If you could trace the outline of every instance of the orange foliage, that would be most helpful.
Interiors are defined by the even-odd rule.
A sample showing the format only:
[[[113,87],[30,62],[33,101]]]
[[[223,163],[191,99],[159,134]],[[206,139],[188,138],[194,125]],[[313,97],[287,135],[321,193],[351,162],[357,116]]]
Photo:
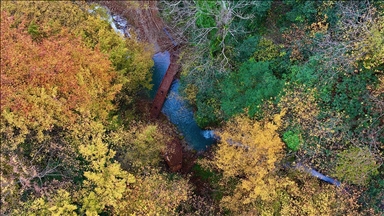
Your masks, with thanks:
[[[92,50],[84,46],[80,40],[70,35],[64,30],[60,36],[43,40],[38,43],[34,42],[22,24],[15,26],[15,21],[4,12],[1,13],[1,112],[6,111],[16,113],[28,119],[27,122],[33,122],[36,116],[34,112],[38,109],[42,109],[48,112],[50,109],[54,109],[55,116],[61,120],[69,120],[73,123],[75,112],[91,111],[94,117],[105,119],[108,113],[113,107],[109,101],[113,99],[115,93],[119,90],[120,86],[112,84],[113,80],[116,75],[112,68],[107,56],[103,54],[98,50]],[[40,97],[47,96],[43,103],[37,103],[32,96]]]

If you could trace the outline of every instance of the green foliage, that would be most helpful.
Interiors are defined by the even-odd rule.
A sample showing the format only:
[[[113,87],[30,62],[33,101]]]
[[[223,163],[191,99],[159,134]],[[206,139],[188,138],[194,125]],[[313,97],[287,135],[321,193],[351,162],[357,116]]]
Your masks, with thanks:
[[[195,117],[199,126],[203,128],[209,126],[216,126],[222,119],[222,115],[220,109],[220,100],[219,85],[225,75],[221,73],[219,73],[217,67],[202,56],[197,60],[193,60],[183,65],[186,68],[181,72],[180,91],[183,97],[187,99],[191,106],[195,108]]]
[[[28,27],[28,32],[31,36],[34,39],[38,38],[40,33],[39,32],[39,26],[37,25],[33,22],[31,22]]]
[[[260,1],[254,2],[255,4],[250,5],[246,7],[241,10],[239,10],[245,14],[243,15],[251,15],[253,19],[235,19],[232,26],[239,29],[243,29],[247,32],[253,33],[257,34],[261,32],[264,27],[266,19],[265,19],[267,15],[270,11],[272,6],[273,1],[271,0],[267,0],[263,1]],[[249,34],[245,34],[246,36]],[[244,35],[240,35],[240,37],[242,36]]]
[[[365,100],[367,93],[368,95],[367,89],[367,85],[372,81],[370,80],[374,77],[368,72],[362,73],[356,75],[347,76],[342,78],[342,82],[339,82],[336,88],[335,92],[336,94],[334,99],[333,106],[337,111],[345,111],[348,115],[352,119],[364,113],[369,115],[369,109],[366,107],[369,102]]]
[[[73,216],[77,215],[76,211],[77,207],[73,202],[69,192],[65,190],[61,189],[56,192],[56,193],[52,194],[48,194],[49,197],[38,198],[30,202],[23,205],[25,212],[21,212],[17,209],[13,210],[13,214],[26,215],[30,215],[34,216],[39,215],[54,215],[52,216],[69,215]]]
[[[256,49],[253,55],[254,59],[257,61],[269,61],[277,57],[282,56],[285,54],[281,52],[280,53],[280,49],[284,48],[283,47],[282,45],[275,45],[272,40],[267,39],[262,37],[256,47]]]
[[[258,36],[251,36],[243,41],[238,45],[236,46],[235,51],[234,57],[238,62],[242,62],[251,58],[254,54],[256,50],[258,44],[260,40],[260,37]]]
[[[262,113],[260,108],[263,103],[269,100],[274,102],[282,87],[282,82],[275,77],[270,69],[270,65],[269,62],[256,62],[253,60],[249,60],[240,67],[239,71],[231,74],[223,81],[221,87],[223,94],[221,101],[221,108],[226,118],[228,118],[240,113],[243,113],[247,108],[249,116],[253,117]]]
[[[152,87],[151,82],[150,68],[152,68],[153,64],[151,57],[152,52],[146,44],[142,43],[138,43],[134,38],[130,39],[124,38],[114,32],[107,19],[107,10],[101,7],[98,7],[95,12],[95,16],[88,15],[82,24],[77,26],[73,31],[82,37],[87,46],[94,48],[99,48],[104,53],[108,55],[115,69],[120,75],[119,82],[124,83],[123,90],[127,94],[132,95],[142,87],[149,89]]]
[[[203,128],[205,127],[212,126],[219,124],[220,120],[221,120],[220,107],[220,99],[212,95],[213,91],[211,90],[207,92],[200,92],[197,94],[196,101],[197,110],[195,113],[195,118],[196,120],[198,125]]]
[[[286,144],[289,149],[295,151],[297,151],[302,143],[302,139],[299,132],[290,130],[287,130],[283,135],[283,140]]]
[[[382,172],[381,175],[378,175],[372,178],[368,186],[368,188],[362,195],[359,201],[364,204],[363,205],[366,209],[373,208],[376,212],[376,213],[380,214],[380,212],[383,212],[383,205],[384,189],[384,179],[382,178],[383,174]]]
[[[290,78],[289,79],[294,82],[296,82],[300,84],[303,84],[309,87],[315,87],[318,82],[318,73],[316,73],[316,70],[319,64],[315,57],[311,57],[308,62],[302,65],[292,65],[290,68],[290,75],[289,73]]]
[[[212,171],[205,169],[200,165],[194,165],[192,169],[197,177],[199,177],[204,180],[208,180],[212,178],[215,174]]]
[[[198,163],[193,166],[192,170],[195,176],[202,179],[204,181],[208,182],[213,191],[212,190],[212,194],[209,194],[214,200],[219,201],[221,200],[224,194],[234,189],[234,188],[237,183],[236,179],[231,179],[231,180],[226,183],[228,183],[226,187],[223,186],[223,184],[219,184],[223,177],[220,173],[206,168]],[[200,163],[204,164],[204,161]]]
[[[317,12],[317,2],[315,1],[305,1],[289,0],[285,0],[284,3],[292,8],[291,11],[287,12],[286,14],[286,18],[291,22],[303,23],[304,22],[311,23],[315,21],[315,16]]]
[[[335,170],[335,176],[349,183],[360,185],[367,185],[371,175],[377,175],[379,166],[377,165],[374,157],[368,148],[368,147],[361,148],[353,147],[349,149],[342,152],[338,154],[338,164]]]
[[[357,69],[355,72],[348,72],[324,81],[324,85],[319,87],[319,96],[321,100],[321,107],[330,107],[337,112],[344,113],[346,117],[346,121],[354,128],[360,130],[368,126],[369,122],[362,120],[367,116],[372,116],[372,111],[371,107],[372,102],[367,95],[369,95],[368,86],[373,85],[378,81],[374,75],[373,77],[372,71],[365,71],[356,74]]]
[[[202,28],[206,28],[215,27],[216,25],[216,23],[214,17],[213,18],[212,13],[217,13],[216,8],[216,3],[211,1],[206,1],[198,0],[196,6],[198,8],[198,12],[194,15],[198,18],[196,18],[196,23],[197,27]]]
[[[251,13],[255,15],[257,16],[255,17],[261,18],[265,16],[266,14],[270,9],[273,2],[272,0],[268,0],[260,2],[258,4],[253,6],[250,8],[252,12]]]
[[[130,130],[127,131],[119,129],[115,131],[110,133],[107,141],[113,145],[117,152],[117,158],[121,163],[124,169],[132,171],[132,172],[150,167],[156,167],[162,159],[161,154],[165,149],[167,141],[168,141],[161,131],[157,125],[147,125],[140,123],[136,124],[130,124]]]

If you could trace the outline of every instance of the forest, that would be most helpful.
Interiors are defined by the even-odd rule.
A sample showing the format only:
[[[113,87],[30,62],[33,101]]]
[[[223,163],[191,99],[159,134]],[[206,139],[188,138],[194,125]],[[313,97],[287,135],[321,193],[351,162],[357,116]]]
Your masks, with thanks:
[[[381,216],[384,212],[384,0],[341,1],[267,0],[259,1],[239,0],[206,1],[200,0],[114,1],[1,1],[1,29],[0,174],[1,194],[0,215],[263,215],[270,216],[366,215]],[[151,98],[148,93],[153,90],[154,54],[170,49],[171,40],[177,42],[179,72],[179,94],[185,100],[199,128],[214,132],[215,142],[204,150],[196,150],[189,146],[183,135],[164,113],[155,119],[150,118]],[[122,16],[130,25],[123,36],[114,30],[110,14]],[[176,169],[171,164],[169,156],[183,159]]]

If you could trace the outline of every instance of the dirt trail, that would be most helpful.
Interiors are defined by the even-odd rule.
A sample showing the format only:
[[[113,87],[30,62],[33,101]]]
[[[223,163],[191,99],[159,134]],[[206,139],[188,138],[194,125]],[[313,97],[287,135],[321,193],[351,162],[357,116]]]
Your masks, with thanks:
[[[172,42],[166,34],[163,29],[166,25],[160,17],[159,12],[157,5],[157,1],[97,1],[101,4],[109,8],[112,12],[120,15],[126,18],[130,24],[134,27],[136,35],[140,41],[145,41],[154,46],[155,53],[163,51],[172,49]]]
[[[157,5],[157,1],[96,1],[99,3],[107,7],[113,14],[117,14],[127,19],[129,24],[133,26],[137,37],[140,41],[144,41],[153,46],[154,50],[154,53],[166,51],[167,50],[171,52],[171,63],[161,84],[152,105],[150,112],[150,116],[152,120],[156,120],[161,110],[163,104],[172,82],[178,70],[178,65],[176,64],[178,57],[178,53],[171,39],[167,35],[164,30],[166,25],[159,15],[159,11]],[[177,138],[177,134],[173,134],[169,136],[174,138],[167,145],[166,151],[163,154],[165,161],[169,166],[171,171],[174,172],[181,170],[185,172],[193,166],[194,160],[187,163],[183,159],[183,155],[186,153],[190,153],[187,149],[182,147],[181,140]],[[167,31],[172,35],[171,29],[167,28]],[[158,125],[164,125],[160,120]]]

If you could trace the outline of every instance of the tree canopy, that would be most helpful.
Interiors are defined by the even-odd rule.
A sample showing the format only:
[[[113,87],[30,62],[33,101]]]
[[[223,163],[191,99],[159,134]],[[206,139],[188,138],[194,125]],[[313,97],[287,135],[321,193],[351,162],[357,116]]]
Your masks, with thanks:
[[[382,215],[384,211],[384,102],[384,4],[380,1],[246,1],[215,1],[189,0],[185,1],[124,1],[116,2],[82,1],[1,1],[1,37],[0,154],[0,215]],[[176,64],[180,64],[180,94],[188,103],[198,125],[214,136],[217,141],[204,152],[197,152],[189,148],[184,137],[164,116],[154,120],[146,113],[151,102],[147,91],[152,88],[153,47],[134,33],[141,28],[148,38],[164,29],[155,24],[162,21],[179,45],[171,48],[180,50]],[[145,20],[133,23],[143,25],[150,21],[157,30],[128,24],[126,36],[116,33],[110,24],[120,14],[130,22],[138,14]],[[163,157],[181,152],[178,158],[183,158],[180,171],[172,173]],[[182,150],[171,147],[180,144]]]

